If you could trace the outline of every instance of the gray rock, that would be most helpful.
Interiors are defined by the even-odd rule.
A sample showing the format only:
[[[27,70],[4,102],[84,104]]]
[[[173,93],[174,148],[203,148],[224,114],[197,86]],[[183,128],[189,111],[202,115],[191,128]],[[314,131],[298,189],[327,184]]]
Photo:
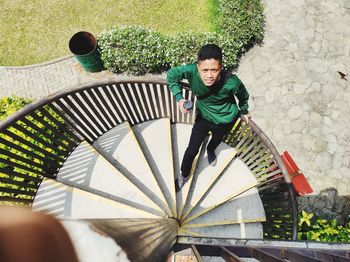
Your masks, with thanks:
[[[343,165],[342,156],[338,154],[335,154],[333,160],[333,168],[338,169],[340,169],[342,166]],[[334,176],[334,177],[338,178],[342,178],[340,177],[338,177]]]
[[[267,91],[265,95],[265,99],[266,103],[269,103],[270,104],[274,102],[275,98],[274,94],[275,92],[271,90]]]
[[[307,89],[309,86],[305,84],[295,84],[294,87],[294,92],[297,94],[304,94],[304,93]]]
[[[317,164],[322,171],[323,171],[327,170],[332,169],[332,159],[331,155],[327,152],[322,152],[318,153],[315,159],[316,164]]]
[[[301,106],[295,106],[291,107],[288,111],[288,115],[289,119],[293,120],[299,118],[301,116],[303,112],[301,108],[299,107]]]
[[[290,126],[291,130],[295,133],[301,133],[304,128],[305,128],[305,124],[303,120],[301,119],[298,119],[291,121],[291,125]]]
[[[350,178],[350,168],[345,166],[344,166],[339,169],[339,173],[340,173],[344,180],[348,180],[349,182]]]
[[[323,118],[319,112],[313,111],[311,112],[310,113],[310,124],[314,126],[322,124],[324,120],[323,119]]]

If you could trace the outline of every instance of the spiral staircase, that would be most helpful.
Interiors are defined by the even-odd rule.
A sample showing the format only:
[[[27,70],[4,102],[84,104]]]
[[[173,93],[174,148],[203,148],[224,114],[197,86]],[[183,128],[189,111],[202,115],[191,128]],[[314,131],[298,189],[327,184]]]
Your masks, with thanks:
[[[283,163],[273,145],[252,120],[248,124],[238,119],[230,132],[216,150],[218,161],[215,167],[209,166],[206,154],[206,144],[210,138],[209,134],[194,162],[190,178],[181,191],[176,194],[174,180],[180,173],[180,164],[189,139],[195,112],[184,115],[178,110],[176,103],[163,80],[156,79],[151,81],[103,82],[80,86],[54,94],[27,106],[0,123],[0,200],[2,205],[29,205],[35,210],[47,212],[64,221],[82,221],[111,236],[127,254],[131,261],[165,261],[170,253],[175,261],[177,251],[185,244],[195,245],[206,239],[210,242],[250,239],[265,239],[296,240],[296,207],[295,196]],[[186,99],[196,100],[183,82],[183,94]]]

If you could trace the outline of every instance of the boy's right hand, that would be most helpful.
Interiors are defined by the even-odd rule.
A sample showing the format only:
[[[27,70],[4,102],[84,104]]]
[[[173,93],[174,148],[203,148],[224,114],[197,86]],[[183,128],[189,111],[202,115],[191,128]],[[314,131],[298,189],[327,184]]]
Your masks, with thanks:
[[[184,104],[186,100],[184,99],[180,99],[178,102],[178,106],[180,111],[185,114],[187,114],[189,111],[184,108]]]

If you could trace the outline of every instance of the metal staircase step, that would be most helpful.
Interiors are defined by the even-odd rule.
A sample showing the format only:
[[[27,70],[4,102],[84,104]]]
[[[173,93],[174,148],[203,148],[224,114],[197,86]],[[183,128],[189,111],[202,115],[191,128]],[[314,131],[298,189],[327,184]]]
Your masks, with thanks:
[[[42,182],[40,186],[32,206],[33,209],[37,211],[43,211],[51,214],[57,217],[62,218],[87,219],[88,218],[154,218],[159,217],[149,212],[135,208],[95,194],[73,187],[61,183],[50,179],[45,178]]]
[[[237,224],[241,223],[262,222],[266,221],[266,219],[263,205],[258,192],[257,188],[252,188],[247,191],[241,194],[217,207],[213,209],[201,216],[183,225],[184,228],[191,228],[207,226],[218,225]]]
[[[176,217],[176,198],[174,180],[175,178],[174,173],[173,160],[171,136],[170,119],[166,118],[153,120],[133,126],[132,128],[153,173],[171,210],[174,217]]]
[[[192,181],[183,210],[182,214],[182,218],[186,217],[192,209],[200,200],[215,182],[230,162],[236,155],[236,150],[224,143],[220,143],[217,149],[215,150],[217,158],[217,164],[213,167],[209,165],[208,160],[207,154],[206,150],[203,150],[203,154],[200,158],[192,180]],[[203,149],[206,149],[206,143],[203,143]]]
[[[238,158],[236,158],[212,185],[212,187],[206,191],[202,198],[196,202],[193,202],[192,208],[188,214],[184,219],[183,223],[187,223],[204,214],[227,201],[256,186],[257,184],[257,180],[251,172],[249,168]]]
[[[187,229],[189,228],[180,227],[178,234],[180,236],[208,237],[211,238],[227,238],[256,239],[263,239],[263,229],[261,223],[255,222],[257,223],[244,223],[227,225],[209,226],[205,227],[193,228]]]
[[[192,250],[196,250],[195,254],[196,254],[197,261],[205,261],[206,257],[223,257],[227,261],[268,261],[277,262],[282,261],[334,261],[350,261],[350,245],[345,243],[324,242],[312,241],[303,241],[251,239],[242,240],[236,238],[228,239],[230,238],[190,237],[182,237],[180,236],[173,250],[176,252],[190,246]]]
[[[135,185],[102,156],[89,144],[84,140],[73,152],[67,159],[58,174],[56,180],[65,184],[98,194],[107,193],[102,196],[114,199],[117,197],[119,201],[136,206],[138,205],[144,208],[149,208],[157,211],[160,215],[165,213],[149,197],[145,195],[143,191]]]
[[[174,167],[175,177],[177,178],[181,173],[180,169],[181,163],[191,135],[192,125],[177,123],[179,124],[171,125],[172,137],[173,147]],[[177,209],[177,213],[178,217],[180,217],[188,194],[193,175],[200,153],[199,153],[195,159],[192,168],[189,180],[184,186],[176,195]]]
[[[170,216],[172,215],[155,177],[154,176],[150,168],[139,144],[128,122],[124,122],[111,129],[96,140],[93,145],[102,155],[114,158],[115,166],[122,173],[131,181],[136,185],[150,198],[156,203]]]

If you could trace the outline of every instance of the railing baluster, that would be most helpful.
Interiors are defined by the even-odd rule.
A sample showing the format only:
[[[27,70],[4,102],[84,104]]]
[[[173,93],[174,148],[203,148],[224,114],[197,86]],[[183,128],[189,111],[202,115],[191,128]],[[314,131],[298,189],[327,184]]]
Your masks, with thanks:
[[[45,137],[52,140],[52,145],[56,146],[60,146],[63,150],[61,150],[62,152],[65,151],[69,150],[69,147],[59,140],[59,138],[54,134],[56,134],[50,125],[46,122],[41,119],[40,119],[38,115],[34,113],[33,113],[29,115],[31,117],[39,123],[42,127],[39,128],[36,124],[32,123],[33,128],[34,130],[42,135],[46,134],[45,135]],[[50,135],[47,131],[51,132],[51,134]]]
[[[29,150],[29,148],[24,148],[11,142],[6,140],[1,137],[0,138],[0,145],[2,144],[5,146],[9,147],[9,150],[13,149],[14,150],[19,154],[25,155],[31,158],[41,161],[47,161],[47,157],[46,159],[44,155],[37,154],[38,152],[34,150]]]
[[[98,87],[95,88],[92,88],[86,91],[89,97],[92,99],[93,105],[99,113],[98,114],[100,121],[103,121],[106,126],[107,131],[109,129],[114,125],[110,123],[109,119],[108,114],[107,114],[103,104],[100,100],[97,94],[99,93],[98,91]]]
[[[132,117],[134,122],[133,124],[136,124],[140,122],[139,116],[137,114],[134,107],[134,104],[131,97],[130,97],[128,93],[129,89],[127,84],[122,84],[121,87],[121,91],[120,93],[123,98],[125,104],[127,108],[129,113]]]
[[[52,153],[53,152],[56,152],[52,154],[55,154],[60,155],[64,154],[64,151],[57,148],[58,147],[52,144],[53,143],[48,142],[42,138],[43,137],[45,137],[47,139],[51,139],[46,137],[40,131],[41,130],[36,127],[30,122],[25,118],[24,117],[21,121],[26,125],[26,127],[32,128],[32,130],[37,132],[38,133],[32,132],[18,123],[13,124],[13,127],[17,130],[21,132],[28,137],[30,137],[34,136],[36,141],[43,145],[46,149],[50,149]],[[40,136],[37,135],[39,134],[42,136],[41,138]]]
[[[101,121],[99,115],[96,110],[96,106],[93,106],[89,99],[86,97],[84,93],[76,93],[71,95],[74,100],[79,106],[81,109],[85,109],[84,111],[87,116],[92,120],[95,120],[94,123],[98,129],[101,134],[108,130],[100,121]],[[94,112],[95,113],[93,117],[92,113],[90,111],[90,110]],[[84,106],[82,99],[87,104],[85,105]],[[77,96],[79,95],[80,97]]]
[[[0,163],[14,167],[19,169],[22,170],[33,173],[34,174],[44,176],[48,176],[47,174],[43,172],[36,169],[34,169],[25,165],[22,165],[17,162],[13,161],[11,161],[7,159],[0,158]]]
[[[146,118],[145,117],[142,113],[140,109],[141,102],[140,104],[140,102],[135,95],[137,92],[138,87],[136,83],[132,84],[134,85],[129,84],[128,83],[126,88],[125,88],[133,108],[137,108],[134,111],[136,115],[139,120],[139,122],[144,122]]]
[[[103,130],[98,129],[94,121],[87,116],[86,109],[85,107],[81,108],[77,102],[73,97],[74,94],[67,96],[66,99],[60,99],[61,103],[66,105],[67,109],[69,107],[70,110],[74,115],[77,119],[80,119],[81,124],[85,126],[90,132],[93,136],[97,137],[102,134],[103,134]]]
[[[118,111],[117,106],[114,99],[114,95],[113,97],[112,94],[111,87],[108,85],[107,84],[105,89],[103,89],[104,93],[105,94],[107,98],[109,103],[109,107],[112,113],[111,113],[114,120],[115,120],[116,124],[119,124],[123,122],[122,118],[123,118],[120,114],[119,109]]]
[[[68,118],[62,111],[63,110],[59,108],[59,103],[58,105],[55,101],[55,104],[49,104],[48,107],[52,110],[64,120],[66,124],[68,124],[72,129],[73,130],[77,132],[77,134],[81,136],[82,137],[77,137],[79,141],[83,140],[83,138],[86,138],[89,142],[89,140],[84,132],[82,132],[80,127],[75,125],[74,120]],[[91,141],[91,138],[90,139]]]
[[[156,84],[156,93],[158,100],[157,98],[158,104],[158,106],[160,110],[160,117],[165,117],[164,105],[165,101],[164,93],[159,84]]]
[[[24,180],[31,181],[36,184],[42,181],[42,176],[31,176],[33,175],[19,173],[15,171],[4,168],[0,168],[0,173],[6,174],[7,175],[13,177],[23,178]]]
[[[78,140],[79,142],[81,139],[71,130],[66,126],[66,123],[62,123],[51,114],[50,110],[54,111],[53,110],[53,109],[49,107],[49,105],[42,108],[44,109],[38,112],[40,112],[51,121],[60,129],[66,134],[68,139],[76,145]],[[61,120],[65,122],[65,121],[62,117]],[[57,116],[59,116],[56,112]]]
[[[110,90],[113,95],[112,97],[113,103],[115,107],[115,111],[120,113],[121,115],[120,117],[122,122],[127,121],[128,119],[127,112],[125,111],[125,107],[124,107],[120,98],[116,90],[117,90],[117,86],[116,85],[112,85],[110,88]]]
[[[46,126],[50,126],[50,131],[52,132],[53,136],[59,136],[58,140],[61,140],[69,144],[64,146],[68,147],[64,150],[69,150],[75,146],[76,146],[76,141],[71,137],[70,136],[71,132],[67,130],[67,131],[63,129],[64,125],[60,124],[58,121],[50,115],[43,109],[44,110],[37,110],[36,114],[32,114],[33,117],[39,121],[37,122],[45,123]],[[51,116],[52,118],[47,117]],[[51,123],[48,122],[51,121]]]
[[[7,151],[3,149],[0,148],[0,155],[2,155],[0,158],[0,162],[2,158],[2,157],[6,156],[7,158],[11,158],[21,162],[25,164],[29,165],[42,170],[45,170],[45,165],[44,167],[43,162],[39,163],[31,160],[31,159],[26,158],[18,154],[12,153],[11,151]]]
[[[75,122],[71,124],[74,126],[75,126],[82,136],[87,140],[91,142],[95,140],[98,137],[89,130],[87,128],[72,112],[66,105],[64,105],[62,101],[58,100],[54,102],[65,112],[65,114],[69,116],[69,118],[73,120]],[[63,115],[64,114],[60,115],[63,116]]]
[[[155,89],[153,84],[148,84],[150,97],[148,98],[150,98],[150,102],[154,112],[155,117],[157,120],[160,116],[159,109],[157,105],[157,101],[155,93]]]
[[[133,86],[136,93],[135,97],[142,109],[141,112],[140,112],[145,120],[145,121],[150,120],[149,108],[146,105],[146,97],[142,95],[143,89],[143,85],[145,84],[138,84],[134,83]]]
[[[130,113],[130,108],[127,104],[127,101],[124,94],[121,89],[122,89],[122,84],[117,84],[119,85],[114,85],[114,91],[116,95],[117,100],[123,109],[124,113],[125,111],[126,120],[130,121],[133,126],[137,122],[133,115],[131,114]]]
[[[109,128],[110,128],[114,127],[117,123],[116,119],[114,119],[113,114],[113,113],[110,108],[110,107],[102,93],[104,88],[103,87],[99,87],[94,89],[93,90],[95,94],[96,98],[99,102],[102,107],[100,108],[102,111],[106,119],[109,124]]]
[[[155,111],[153,107],[152,106],[152,100],[150,90],[149,84],[142,83],[142,91],[141,93],[143,97],[146,101],[146,108],[147,108],[150,119],[155,119]]]
[[[12,138],[14,141],[18,141],[19,143],[28,147],[40,153],[44,156],[48,157],[57,161],[62,161],[62,159],[58,156],[51,152],[46,150],[45,149],[34,144],[32,142],[36,140],[30,141],[25,139],[16,134],[11,131],[7,130],[2,130],[1,132],[7,136]]]

